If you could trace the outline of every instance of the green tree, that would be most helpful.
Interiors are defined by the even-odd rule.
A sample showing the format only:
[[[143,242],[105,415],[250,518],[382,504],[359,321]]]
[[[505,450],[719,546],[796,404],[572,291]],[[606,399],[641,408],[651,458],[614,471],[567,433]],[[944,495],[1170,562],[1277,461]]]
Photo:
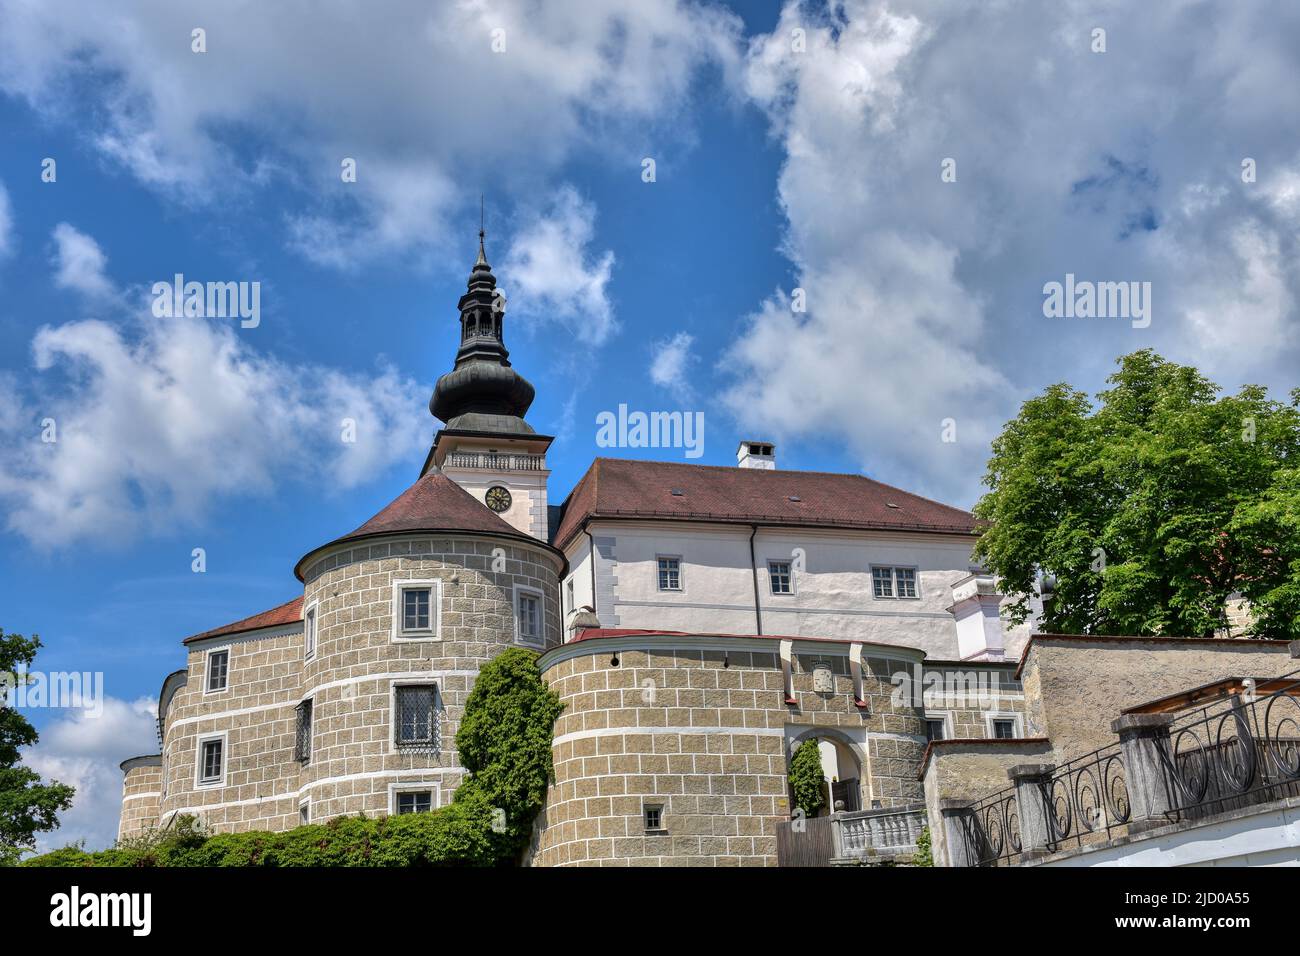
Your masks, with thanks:
[[[1289,405],[1270,400],[1262,387],[1250,385],[1228,396],[1194,369],[1169,362],[1147,349],[1122,357],[1095,407],[1085,394],[1062,383],[1027,401],[996,440],[984,481],[990,490],[976,506],[975,515],[989,523],[974,551],[1014,601],[1009,616],[1015,624],[1025,619],[1039,573],[1055,578],[1054,597],[1046,605],[1040,629],[1053,632],[1155,634],[1209,637],[1224,625],[1224,602],[1237,591],[1252,603],[1256,637],[1294,638],[1300,635],[1300,391],[1292,391]]]
[[[802,810],[807,818],[815,817],[825,804],[825,776],[821,761],[819,748],[816,739],[809,739],[800,744],[790,762],[789,777],[794,794],[795,807]]]
[[[23,852],[35,848],[35,834],[52,830],[58,825],[57,814],[71,806],[74,788],[55,782],[45,784],[38,773],[20,764],[20,748],[34,745],[39,738],[33,727],[6,698],[0,697],[0,865],[14,865]],[[0,630],[0,696],[30,668],[41,644],[38,637],[27,638],[18,634],[6,634]]]
[[[470,774],[457,790],[454,803],[483,799],[499,818],[495,832],[502,846],[502,856],[515,856],[527,846],[535,817],[545,803],[547,788],[553,774],[552,752],[553,726],[563,708],[558,696],[545,685],[536,662],[536,654],[521,648],[510,648],[482,666],[468,697],[456,739],[461,764]]]

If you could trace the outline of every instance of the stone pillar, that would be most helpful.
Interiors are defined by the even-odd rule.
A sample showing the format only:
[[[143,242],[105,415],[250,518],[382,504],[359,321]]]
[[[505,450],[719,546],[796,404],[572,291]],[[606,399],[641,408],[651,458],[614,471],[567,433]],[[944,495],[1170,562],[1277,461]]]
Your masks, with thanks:
[[[1164,758],[1170,751],[1169,729],[1173,716],[1165,714],[1127,714],[1112,721],[1111,730],[1119,736],[1131,811],[1129,823],[1130,834],[1171,823],[1168,813],[1173,805]]]
[[[1035,763],[1011,766],[1007,771],[1008,779],[1014,784],[1019,823],[1021,846],[1021,860],[1026,863],[1052,853],[1052,827],[1049,817],[1051,776],[1056,767],[1051,764]]]
[[[976,865],[965,831],[965,823],[970,815],[970,805],[967,801],[947,799],[940,799],[939,804],[944,852],[947,867],[969,867]]]
[[[1300,640],[1294,640],[1289,643],[1290,657],[1293,659],[1300,659]]]

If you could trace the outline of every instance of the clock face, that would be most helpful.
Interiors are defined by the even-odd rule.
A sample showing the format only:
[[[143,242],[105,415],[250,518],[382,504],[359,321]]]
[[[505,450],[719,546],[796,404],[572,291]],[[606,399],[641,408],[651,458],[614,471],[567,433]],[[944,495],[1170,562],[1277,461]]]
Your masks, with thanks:
[[[512,501],[511,495],[507,489],[501,486],[493,486],[487,490],[485,497],[486,504],[493,511],[499,513],[504,512],[510,508]]]

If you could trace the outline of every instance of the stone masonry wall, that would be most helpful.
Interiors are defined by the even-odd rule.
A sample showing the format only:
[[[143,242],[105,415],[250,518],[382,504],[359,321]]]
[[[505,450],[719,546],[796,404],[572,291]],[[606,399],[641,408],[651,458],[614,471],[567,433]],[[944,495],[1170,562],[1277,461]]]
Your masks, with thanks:
[[[157,827],[162,786],[162,773],[161,756],[133,758],[123,764],[124,776],[123,800],[118,833],[119,839],[140,835],[152,827]]]

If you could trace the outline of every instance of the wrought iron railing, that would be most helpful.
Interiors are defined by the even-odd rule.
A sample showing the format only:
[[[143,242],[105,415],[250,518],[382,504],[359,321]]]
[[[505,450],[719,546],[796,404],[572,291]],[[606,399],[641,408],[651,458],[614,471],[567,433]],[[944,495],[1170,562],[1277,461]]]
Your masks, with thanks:
[[[1042,787],[1048,833],[1048,849],[1053,852],[1068,847],[1081,845],[1094,835],[1105,834],[1106,840],[1125,833],[1132,812],[1126,774],[1119,744],[1114,744],[1078,758],[1056,768]]]
[[[454,467],[520,471],[544,471],[544,457],[540,455],[513,454],[472,453],[454,452],[447,457],[447,464]]]
[[[877,852],[903,851],[915,847],[922,830],[927,823],[924,807],[910,807],[901,809],[855,811],[835,813],[831,818],[837,830],[836,843],[838,854],[843,857],[865,857]]]
[[[1255,693],[1253,681],[1231,698],[1180,715],[1169,727],[1169,746],[1161,754],[1172,819],[1199,819],[1212,814],[1266,802],[1284,796],[1300,796],[1300,671],[1265,682],[1263,693]]]
[[[966,858],[972,866],[1006,866],[1018,863],[1022,849],[1016,788],[1011,786],[988,797],[971,807],[959,817],[962,837],[966,845]]]

